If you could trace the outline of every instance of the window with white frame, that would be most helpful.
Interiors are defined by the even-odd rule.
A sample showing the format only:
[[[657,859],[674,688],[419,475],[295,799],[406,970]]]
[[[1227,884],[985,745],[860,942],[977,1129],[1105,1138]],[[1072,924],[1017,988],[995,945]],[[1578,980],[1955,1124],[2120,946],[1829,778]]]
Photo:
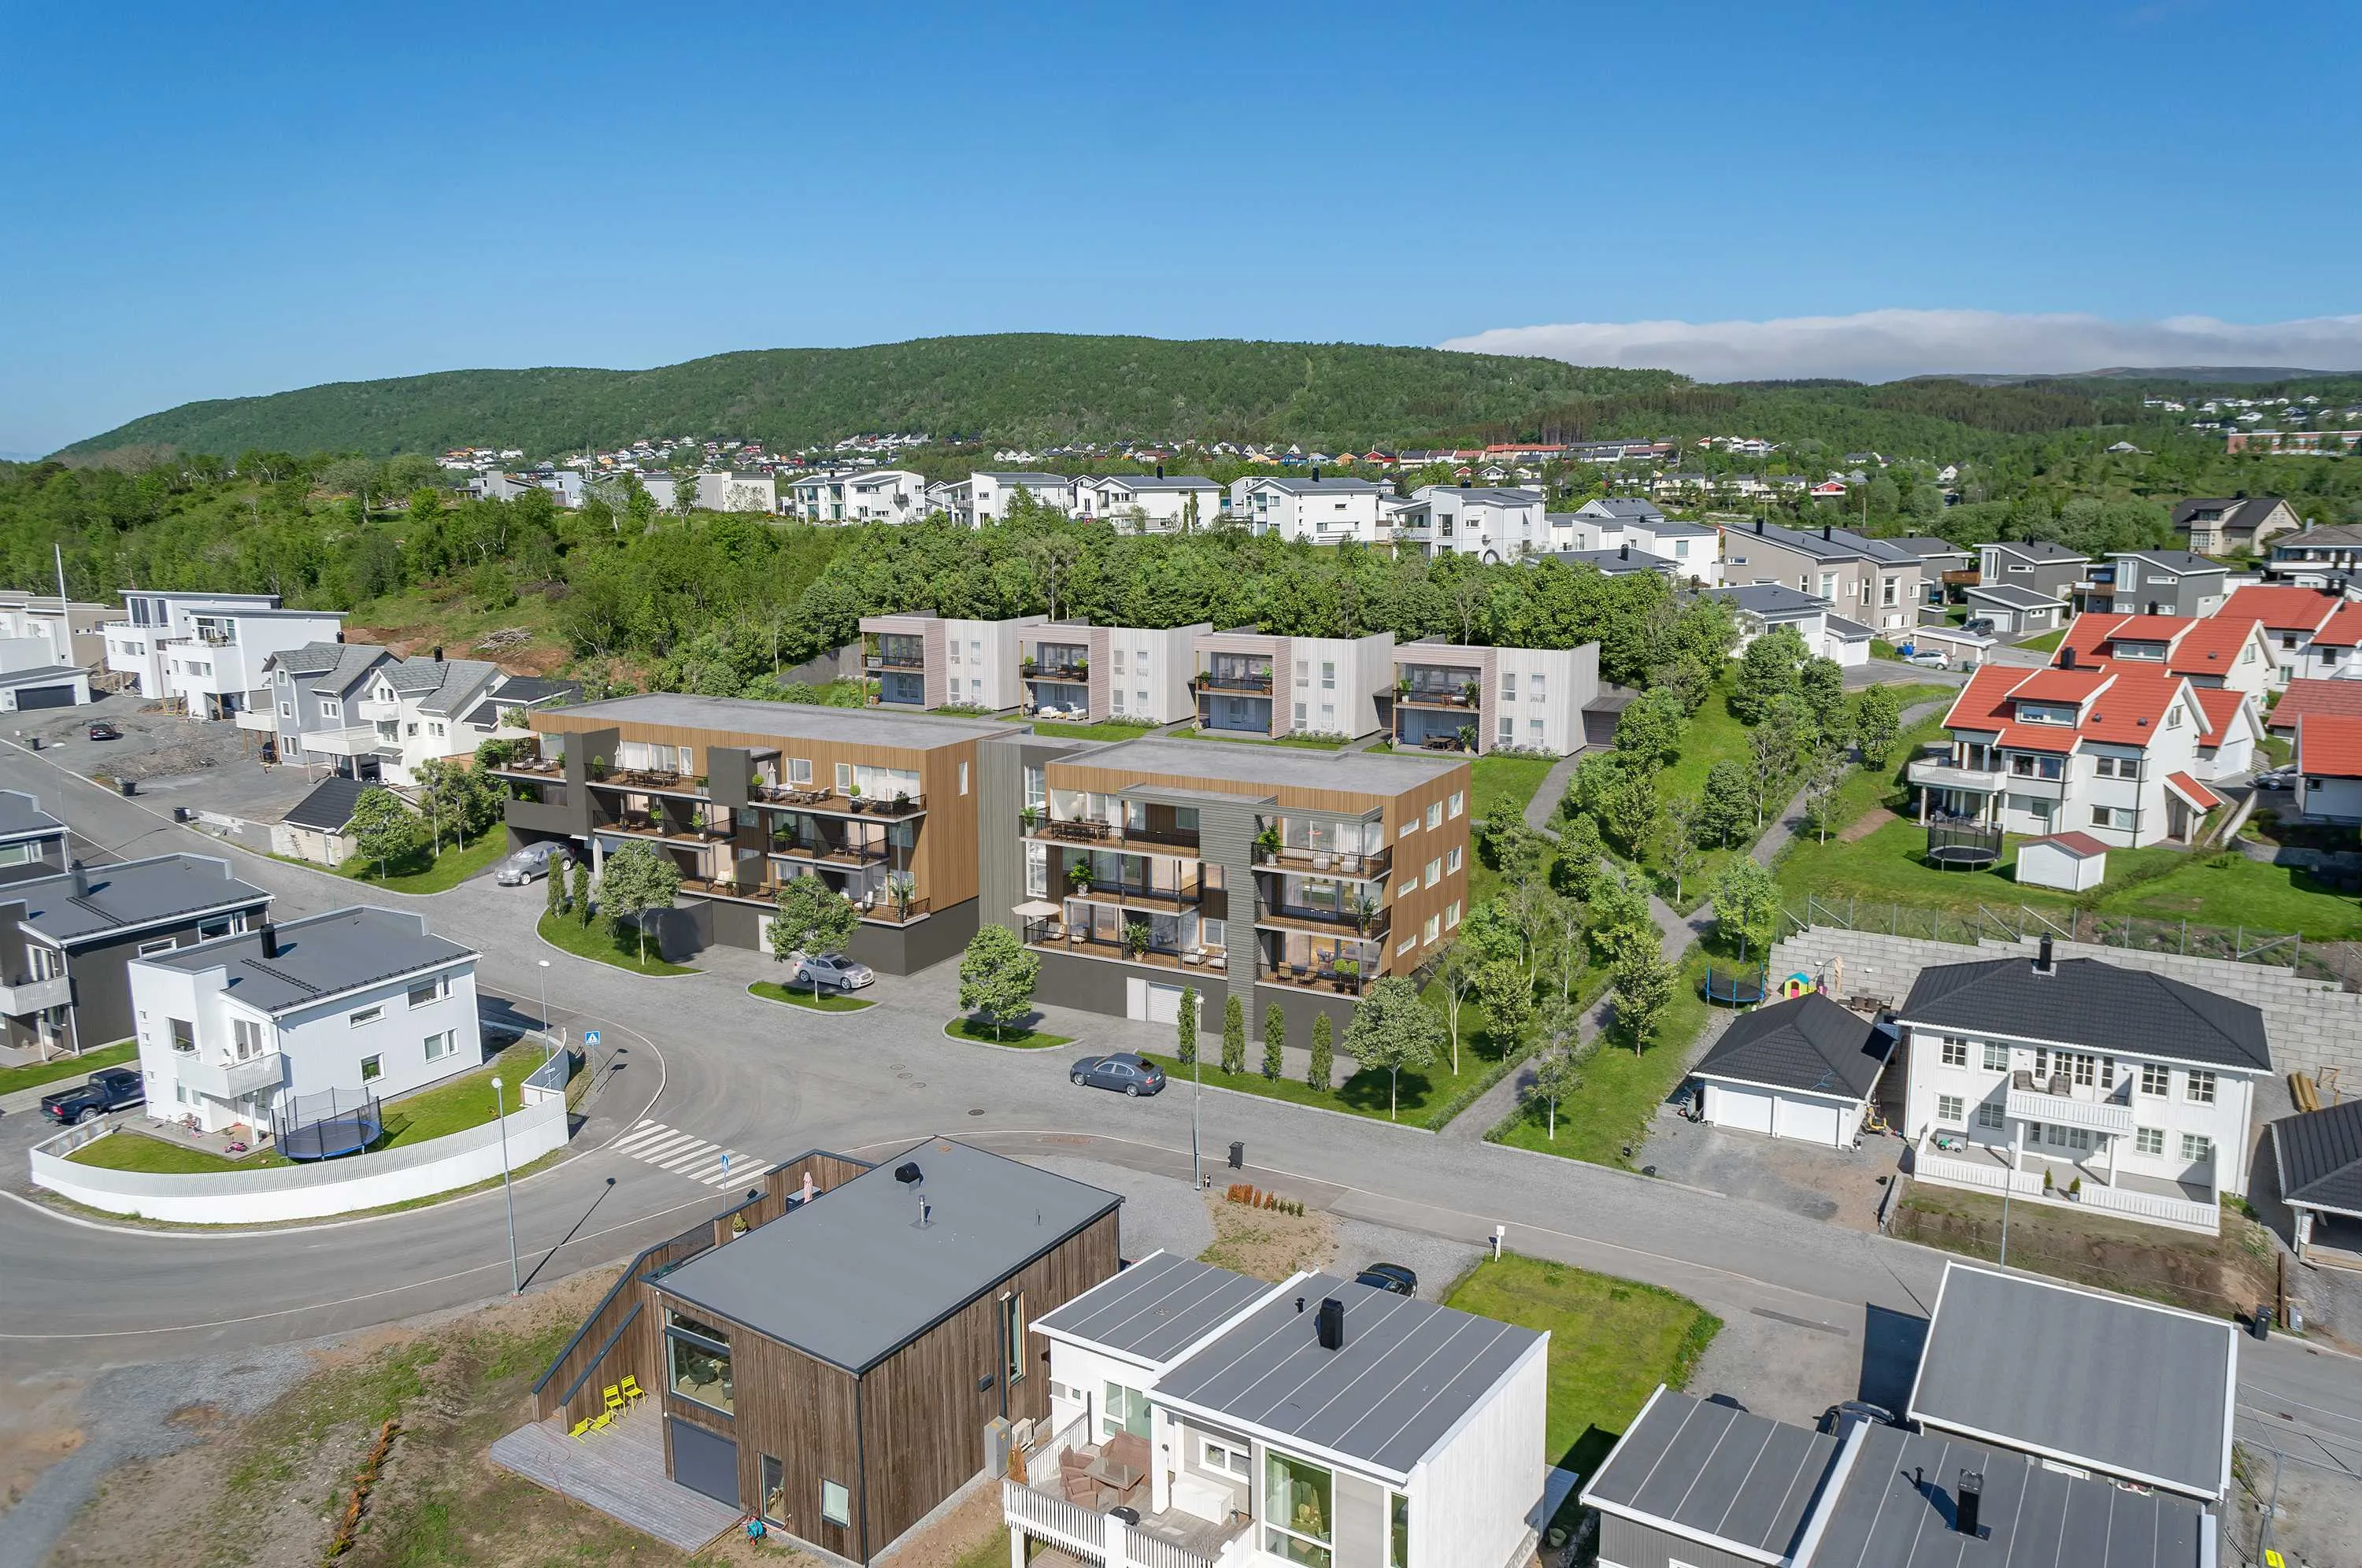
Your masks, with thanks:
[[[413,985],[406,989],[407,1004],[411,1009],[427,1005],[449,996],[449,977],[437,976]]]
[[[2164,1129],[2154,1127],[2140,1127],[2136,1129],[2135,1139],[2136,1153],[2142,1155],[2162,1157],[2165,1137]]]
[[[1423,927],[1422,939],[1423,943],[1431,944],[1440,938],[1440,915],[1431,913],[1427,919]]]
[[[2006,1122],[2005,1109],[2002,1103],[1994,1101],[1985,1101],[1980,1103],[1977,1109],[1976,1121],[1980,1128],[1995,1131],[2003,1130]]]
[[[363,1027],[377,1021],[382,1017],[383,1008],[380,1005],[359,1010],[348,1014],[348,1026],[355,1028]]]
[[[2213,1153],[2213,1139],[2201,1134],[2185,1132],[2180,1138],[2180,1158],[2186,1163],[2193,1165],[2207,1165],[2212,1163]]]
[[[458,1031],[445,1031],[425,1037],[424,1043],[425,1059],[430,1063],[437,1062],[454,1054],[458,1047]]]
[[[1989,1042],[1984,1044],[1982,1050],[1982,1066],[1987,1071],[2008,1071],[2010,1065],[2010,1052],[2007,1046]]]
[[[1940,1057],[1942,1065],[1948,1067],[1965,1067],[1968,1064],[1968,1045],[1965,1040],[1954,1037],[1947,1037],[1942,1040],[1940,1047]]]
[[[1429,860],[1426,865],[1425,875],[1428,885],[1432,886],[1440,882],[1443,874],[1443,862],[1440,856]]]
[[[1937,1099],[1937,1120],[1943,1122],[1958,1124],[1963,1121],[1965,1107],[1965,1098],[1956,1095],[1938,1095]]]
[[[2216,1099],[2216,1076],[2213,1071],[2192,1071],[2188,1074],[2186,1084],[2186,1099],[2191,1103],[2213,1105]]]
[[[382,1076],[381,1058],[379,1055],[371,1055],[361,1059],[359,1066],[361,1079],[365,1084],[378,1079]]]
[[[1440,827],[1443,818],[1443,806],[1441,802],[1432,802],[1426,808],[1425,818],[1425,825],[1431,830]]]
[[[138,956],[144,957],[171,951],[175,945],[174,938],[167,937],[139,944],[136,951]]]
[[[1207,1470],[1246,1477],[1251,1474],[1251,1453],[1247,1446],[1212,1438],[1204,1438],[1201,1441],[1201,1465]]]
[[[2170,1069],[2163,1065],[2144,1063],[2140,1070],[2139,1091],[2145,1095],[2165,1098],[2170,1092]]]
[[[1453,873],[1459,872],[1462,868],[1464,859],[1462,847],[1455,845],[1449,852],[1447,857],[1447,870]]]
[[[1455,900],[1447,906],[1445,924],[1447,930],[1455,929],[1460,925],[1462,917],[1462,903]]]

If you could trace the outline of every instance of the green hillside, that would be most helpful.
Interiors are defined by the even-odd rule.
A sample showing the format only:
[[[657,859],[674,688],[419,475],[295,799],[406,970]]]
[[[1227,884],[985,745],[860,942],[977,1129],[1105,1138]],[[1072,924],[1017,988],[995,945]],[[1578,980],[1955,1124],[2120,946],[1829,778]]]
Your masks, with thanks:
[[[1429,348],[1035,334],[934,338],[846,349],[777,349],[732,353],[636,372],[568,368],[454,371],[373,381],[334,383],[266,396],[193,403],[138,419],[65,449],[78,455],[142,445],[227,455],[256,447],[286,451],[353,451],[378,458],[496,441],[540,455],[670,435],[756,438],[779,451],[866,432],[904,431],[1031,443],[1134,437],[1403,443],[1551,428],[1579,435],[1627,400],[1677,404],[1690,383],[1668,372],[1581,368],[1548,359],[1473,355]]]

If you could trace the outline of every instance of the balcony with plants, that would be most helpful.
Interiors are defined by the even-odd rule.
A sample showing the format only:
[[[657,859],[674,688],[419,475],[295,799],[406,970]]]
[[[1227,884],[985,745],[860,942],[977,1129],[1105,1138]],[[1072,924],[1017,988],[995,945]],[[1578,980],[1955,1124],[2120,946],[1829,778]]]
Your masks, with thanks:
[[[1396,701],[1399,705],[1473,710],[1481,706],[1481,670],[1474,668],[1406,664],[1398,667],[1399,672],[1396,686]]]
[[[924,642],[922,636],[907,634],[877,634],[867,639],[864,652],[865,668],[873,670],[922,670],[925,667]]]
[[[1384,944],[1352,938],[1264,930],[1258,933],[1258,981],[1356,997],[1382,970]]]
[[[1072,848],[1120,850],[1169,856],[1198,857],[1201,845],[1199,823],[1195,809],[1125,801],[1117,796],[1066,790],[1050,790],[1046,806],[1021,807],[1017,818],[1021,836],[1032,841]]]
[[[1361,884],[1291,875],[1263,880],[1256,901],[1256,924],[1263,927],[1318,933],[1349,932],[1363,939],[1383,940],[1390,927],[1390,914],[1374,889]]]
[[[1206,667],[1191,677],[1190,685],[1197,690],[1269,696],[1275,691],[1274,663],[1266,657],[1215,654],[1208,657]]]
[[[1385,878],[1391,869],[1391,852],[1385,844],[1382,822],[1338,822],[1323,819],[1281,817],[1262,819],[1253,847],[1257,873],[1275,876],[1310,872],[1346,881],[1373,882]]]

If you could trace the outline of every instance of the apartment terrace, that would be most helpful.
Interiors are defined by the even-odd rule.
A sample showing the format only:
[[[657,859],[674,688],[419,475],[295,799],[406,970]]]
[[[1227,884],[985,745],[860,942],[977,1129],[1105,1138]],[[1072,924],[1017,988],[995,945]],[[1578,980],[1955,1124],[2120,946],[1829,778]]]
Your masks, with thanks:
[[[1021,938],[1028,947],[1088,957],[1122,960],[1131,963],[1176,970],[1201,969],[1221,972],[1227,968],[1227,951],[1200,943],[1184,944],[1156,937],[1152,924],[1145,939],[1139,933],[1109,937],[1056,916],[1025,921]]]
[[[1199,854],[1200,840],[1198,829],[1163,828],[1083,818],[1045,818],[1021,812],[1019,821],[1021,837],[1061,847],[1159,855],[1193,858]]]
[[[866,922],[888,925],[907,925],[930,917],[930,900],[924,896],[914,895],[906,899],[895,899],[889,890],[872,890],[855,900]],[[683,892],[698,896],[767,905],[775,904],[785,885],[783,881],[744,882],[700,878],[683,878],[680,886]]]
[[[1055,1553],[1086,1564],[1124,1563],[1130,1568],[1210,1568],[1250,1531],[1253,1520],[1242,1514],[1219,1523],[1175,1507],[1152,1513],[1147,1440],[1121,1435],[1099,1443],[1088,1442],[1087,1421],[1078,1419],[1035,1448],[1026,1450],[1002,1486],[1004,1511]],[[1131,1518],[1113,1511],[1124,1507]]]
[[[1295,874],[1312,873],[1343,880],[1375,881],[1384,879],[1391,871],[1392,849],[1383,847],[1373,850],[1351,851],[1282,844],[1275,848],[1259,843],[1254,852],[1256,869]]]

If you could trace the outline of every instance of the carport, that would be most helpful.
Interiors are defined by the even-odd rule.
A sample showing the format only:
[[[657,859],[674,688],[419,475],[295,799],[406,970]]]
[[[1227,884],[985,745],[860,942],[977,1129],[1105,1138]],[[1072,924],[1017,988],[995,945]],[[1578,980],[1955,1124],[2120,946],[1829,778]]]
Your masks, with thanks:
[[[1751,1012],[1735,1020],[1692,1072],[1702,1087],[1702,1120],[1709,1124],[1841,1148],[1852,1145],[1893,1043],[1893,1033],[1854,1014],[1816,990]]]

